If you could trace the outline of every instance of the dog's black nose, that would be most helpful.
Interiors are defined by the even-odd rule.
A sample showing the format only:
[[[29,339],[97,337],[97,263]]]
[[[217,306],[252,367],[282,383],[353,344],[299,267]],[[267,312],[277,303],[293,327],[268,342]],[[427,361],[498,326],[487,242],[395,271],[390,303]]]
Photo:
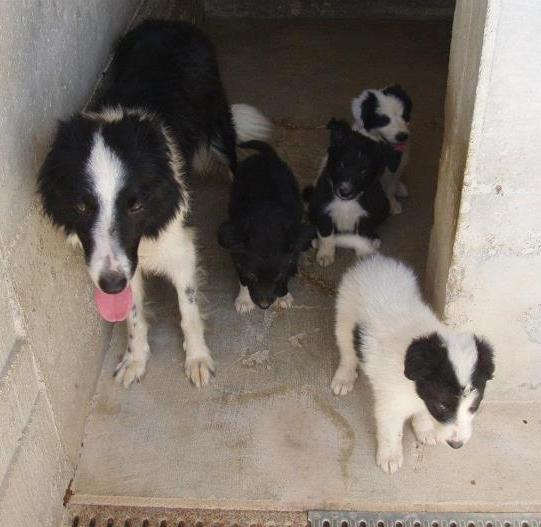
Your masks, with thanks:
[[[127,285],[127,279],[122,273],[115,271],[108,271],[100,276],[98,283],[102,291],[108,294],[114,294],[119,293],[125,289]]]
[[[337,195],[342,199],[349,199],[353,197],[354,195],[353,189],[350,183],[342,183],[337,189]]]
[[[409,134],[405,132],[401,132],[397,134],[396,133],[395,139],[398,143],[402,143],[408,140],[409,136]]]
[[[257,303],[257,305],[262,309],[268,309],[273,303],[273,301],[269,300],[262,300]]]
[[[448,440],[447,443],[450,446],[454,449],[458,449],[462,447],[463,446],[463,442],[461,441]]]

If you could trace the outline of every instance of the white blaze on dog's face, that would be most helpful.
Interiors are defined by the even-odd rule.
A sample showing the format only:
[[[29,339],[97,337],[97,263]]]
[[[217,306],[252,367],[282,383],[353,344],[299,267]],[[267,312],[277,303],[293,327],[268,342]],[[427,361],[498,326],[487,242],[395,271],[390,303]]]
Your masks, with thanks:
[[[93,246],[88,258],[89,273],[95,284],[107,293],[115,293],[124,289],[129,281],[133,272],[132,265],[120,240],[120,227],[116,202],[120,191],[123,187],[125,182],[125,169],[122,162],[114,151],[105,144],[103,137],[99,131],[95,133],[86,168],[96,202],[96,214],[91,237]]]
[[[415,339],[407,350],[405,365],[405,376],[415,382],[417,394],[423,401],[433,419],[439,441],[446,442],[453,448],[459,448],[471,438],[473,419],[483,398],[486,382],[492,378],[494,370],[492,349],[486,342],[471,335],[465,335],[449,331],[444,335],[437,333]]]
[[[393,85],[380,90],[365,90],[356,98],[352,102],[352,110],[355,121],[353,128],[358,131],[364,132],[374,139],[379,141],[383,140],[391,145],[396,146],[398,150],[402,151],[409,138],[409,124],[411,116],[412,104],[410,97],[399,85]]]

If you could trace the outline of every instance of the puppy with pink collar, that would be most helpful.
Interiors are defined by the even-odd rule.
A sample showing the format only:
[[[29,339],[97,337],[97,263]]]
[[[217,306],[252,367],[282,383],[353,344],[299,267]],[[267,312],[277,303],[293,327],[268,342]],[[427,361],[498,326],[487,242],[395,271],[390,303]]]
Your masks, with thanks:
[[[352,129],[377,141],[386,143],[392,147],[394,154],[381,178],[381,182],[390,203],[390,213],[395,214],[401,214],[402,206],[397,198],[408,197],[407,187],[400,179],[408,160],[409,148],[409,124],[411,116],[412,106],[411,98],[399,85],[395,84],[381,89],[366,89],[352,101],[352,111],[354,119]]]

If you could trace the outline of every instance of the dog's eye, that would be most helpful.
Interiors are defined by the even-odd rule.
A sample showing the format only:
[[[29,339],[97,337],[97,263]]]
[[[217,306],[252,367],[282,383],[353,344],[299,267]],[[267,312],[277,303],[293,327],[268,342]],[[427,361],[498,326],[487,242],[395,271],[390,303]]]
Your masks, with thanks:
[[[339,164],[339,168],[343,168],[342,169],[345,167],[345,163],[342,161],[340,161]]]
[[[75,205],[75,207],[77,212],[82,215],[86,215],[90,213],[90,208],[87,204],[83,202],[80,202]]]
[[[257,281],[257,277],[255,273],[254,273],[248,272],[250,273],[246,273],[246,279],[253,282]]]
[[[140,212],[144,209],[142,202],[137,199],[132,199],[128,204],[128,212],[131,214],[135,214]]]
[[[444,403],[438,403],[437,405],[437,409],[440,411],[444,412],[447,411],[447,405]]]

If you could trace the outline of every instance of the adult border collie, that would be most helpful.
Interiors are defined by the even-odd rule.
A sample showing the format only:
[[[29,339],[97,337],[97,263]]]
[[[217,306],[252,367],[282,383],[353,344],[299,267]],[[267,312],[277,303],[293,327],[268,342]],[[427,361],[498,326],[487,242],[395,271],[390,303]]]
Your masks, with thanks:
[[[244,105],[229,106],[221,81],[214,46],[200,30],[188,23],[149,20],[126,34],[118,44],[112,64],[112,80],[95,107],[60,124],[51,149],[41,169],[38,184],[45,212],[54,224],[62,228],[70,239],[82,245],[90,276],[96,287],[96,305],[102,317],[109,321],[128,320],[129,347],[115,370],[116,380],[126,387],[143,376],[149,355],[144,309],[143,272],[157,273],[168,277],[177,288],[186,355],[185,368],[188,378],[198,387],[207,384],[214,367],[205,339],[197,298],[197,262],[192,230],[184,226],[191,202],[186,183],[201,152],[210,152],[228,165],[232,172],[236,169],[236,137],[263,139],[269,130],[268,122],[254,108]]]
[[[377,141],[384,142],[392,147],[394,155],[390,156],[387,167],[381,178],[382,185],[390,202],[390,210],[392,214],[401,214],[402,206],[396,197],[408,197],[408,190],[406,186],[400,179],[408,161],[409,153],[409,123],[411,118],[412,106],[411,98],[400,85],[395,84],[381,89],[366,89],[352,101],[352,111],[354,119],[353,129],[368,136]]]
[[[459,448],[468,441],[472,433],[472,422],[483,398],[486,382],[492,378],[494,371],[493,350],[486,341],[470,333],[461,333],[448,327],[440,321],[423,301],[413,270],[393,259],[379,254],[357,262],[345,275],[340,284],[336,307],[336,337],[340,354],[340,363],[331,384],[334,394],[343,395],[352,390],[360,365],[373,387],[377,430],[377,464],[387,473],[395,472],[403,464],[402,437],[404,423],[410,418],[414,432],[419,442],[432,445],[438,442],[446,442],[453,448]]]

